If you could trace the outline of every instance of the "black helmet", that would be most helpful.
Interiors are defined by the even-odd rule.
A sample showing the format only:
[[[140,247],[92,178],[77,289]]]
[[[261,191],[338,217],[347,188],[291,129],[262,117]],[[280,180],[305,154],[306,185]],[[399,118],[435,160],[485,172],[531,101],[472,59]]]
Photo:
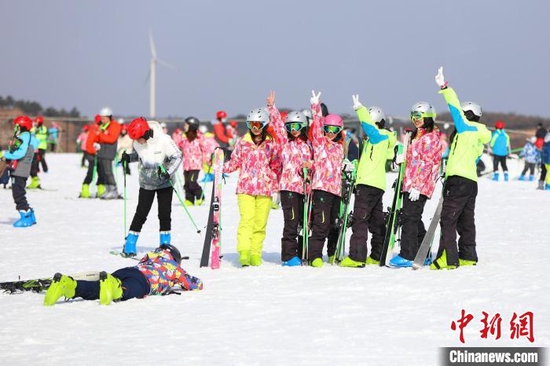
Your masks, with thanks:
[[[199,119],[198,119],[194,117],[189,117],[185,119],[185,123],[187,123],[189,127],[189,130],[194,131],[198,130],[200,123]]]
[[[181,254],[178,249],[174,246],[170,244],[163,244],[161,245],[160,245],[159,249],[169,251],[173,258],[177,263],[181,263]]]

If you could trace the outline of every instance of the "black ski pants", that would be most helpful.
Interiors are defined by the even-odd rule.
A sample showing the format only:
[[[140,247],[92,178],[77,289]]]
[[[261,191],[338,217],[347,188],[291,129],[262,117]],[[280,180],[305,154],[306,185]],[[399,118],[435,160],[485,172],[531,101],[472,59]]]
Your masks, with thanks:
[[[506,156],[502,156],[494,155],[493,158],[493,170],[494,172],[498,172],[498,168],[499,164],[501,165],[503,172],[507,172],[508,171],[507,164],[507,158]]]
[[[97,168],[98,176],[97,185],[109,185],[116,186],[116,182],[113,171],[113,159],[97,158],[98,167]]]
[[[411,201],[407,192],[402,195],[403,203],[400,214],[401,229],[400,252],[400,256],[408,260],[414,260],[415,256],[426,233],[426,230],[422,220],[422,216],[425,205],[427,201],[428,197],[424,195],[420,195],[418,201]]]
[[[294,192],[282,190],[284,191],[280,191],[280,196],[284,219],[283,235],[281,241],[281,261],[287,261],[296,256],[302,258],[302,254],[298,239],[299,230],[303,225],[303,215],[304,195]]]
[[[42,149],[38,149],[38,151],[34,153],[34,156],[32,160],[31,167],[31,177],[35,177],[38,176],[38,172],[40,171],[40,166],[42,166],[42,171],[45,173],[49,172],[48,171],[48,165],[46,162],[46,150]]]
[[[329,257],[335,254],[338,235],[338,228],[336,225],[340,208],[340,197],[328,192],[314,189],[312,197],[312,232],[308,246],[308,260],[312,261],[318,258],[322,258],[322,253],[325,242],[328,238],[327,253]]]
[[[95,156],[86,152],[85,151],[84,156],[88,163],[87,171],[83,184],[91,184],[92,180],[93,180],[93,176],[95,165]]]
[[[437,258],[441,256],[444,249],[446,253],[447,264],[459,266],[459,258],[466,260],[478,261],[476,250],[476,236],[475,219],[474,215],[476,198],[478,191],[477,182],[458,176],[451,176],[446,180],[443,190],[444,199],[442,209],[440,225],[441,227],[441,238]],[[460,237],[458,241],[458,250],[457,247],[457,232]]]
[[[123,301],[133,298],[142,298],[148,295],[150,291],[150,284],[142,273],[136,267],[126,267],[118,270],[112,273],[112,276],[117,278],[122,282],[123,294],[120,300]],[[86,300],[95,300],[99,299],[100,289],[100,281],[92,281],[78,280],[76,289],[75,290],[75,298],[80,297]]]
[[[204,199],[203,192],[201,187],[197,181],[199,174],[200,170],[191,170],[189,171],[184,171],[184,183],[185,199],[193,203],[194,203],[196,199]]]
[[[173,188],[171,187],[155,190],[148,190],[140,188],[137,208],[130,227],[130,231],[141,232],[142,227],[146,220],[152,206],[153,201],[156,193],[158,204],[158,216],[160,224],[160,228],[159,231],[171,231],[171,209],[173,193]]]
[[[353,212],[353,217],[352,234],[350,238],[350,242],[349,257],[356,261],[365,262],[367,257],[367,242],[369,231],[370,230],[372,234],[371,239],[371,257],[376,260],[380,260],[383,243],[386,229],[385,224],[382,199],[384,191],[375,187],[359,184],[356,188],[355,200]]]
[[[30,208],[26,196],[26,187],[27,177],[12,176],[12,196],[16,205],[16,210],[22,210],[26,211]]]

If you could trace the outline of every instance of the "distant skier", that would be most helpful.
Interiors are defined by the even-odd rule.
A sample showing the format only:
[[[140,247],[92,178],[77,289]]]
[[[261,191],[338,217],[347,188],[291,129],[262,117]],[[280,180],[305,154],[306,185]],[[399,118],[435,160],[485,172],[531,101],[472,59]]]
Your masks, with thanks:
[[[56,273],[51,284],[46,293],[43,304],[47,306],[54,306],[61,297],[68,299],[81,298],[85,300],[100,300],[100,305],[109,305],[113,301],[124,301],[134,298],[143,298],[150,295],[167,295],[174,291],[175,286],[179,286],[184,290],[188,291],[203,290],[203,284],[201,280],[188,274],[181,266],[181,254],[175,246],[168,244],[164,244],[155,250],[146,254],[136,266],[122,268],[110,274],[101,271],[99,281],[89,281],[75,280],[70,276]]]
[[[499,178],[499,174],[498,167],[500,163],[503,171],[504,180],[508,181],[509,177],[508,172],[506,161],[511,152],[510,141],[509,135],[504,130],[505,126],[504,122],[499,120],[495,124],[495,130],[493,133],[490,141],[490,145],[492,149],[493,157],[493,180],[498,182]]]
[[[535,145],[536,141],[536,137],[534,136],[529,138],[523,148],[519,155],[521,157],[525,159],[524,167],[519,178],[520,182],[526,180],[525,174],[529,171],[530,174],[528,180],[530,181],[534,181],[535,167],[540,164],[541,158],[541,152]]]
[[[271,195],[273,191],[277,189],[277,176],[280,170],[280,162],[278,158],[278,146],[273,136],[268,133],[267,128],[270,119],[268,110],[261,108],[257,108],[248,113],[247,120],[248,133],[243,136],[237,143],[229,161],[224,164],[224,173],[231,173],[240,169],[236,192],[240,215],[240,220],[237,233],[237,250],[239,254],[239,262],[244,267],[251,265],[259,267],[262,263],[262,251],[266,233],[267,222],[272,202]]]
[[[13,121],[14,129],[14,135],[10,143],[8,151],[0,151],[0,159],[9,163],[11,171],[12,183],[12,194],[16,208],[20,215],[20,219],[13,224],[14,227],[28,227],[36,224],[36,219],[34,211],[30,206],[27,200],[25,186],[30,173],[34,152],[38,147],[38,141],[30,131],[32,127],[32,120],[27,116],[17,116]]]
[[[37,116],[34,121],[34,125],[31,130],[31,133],[34,134],[39,143],[38,148],[36,149],[30,171],[31,181],[28,187],[26,187],[30,189],[41,188],[38,173],[41,167],[43,172],[46,173],[48,172],[48,166],[46,160],[46,153],[48,146],[48,134],[49,136],[48,128],[44,124],[44,118],[41,116]]]
[[[204,200],[203,190],[198,183],[198,178],[203,164],[207,162],[209,157],[207,149],[204,143],[204,138],[198,129],[201,121],[194,117],[187,117],[185,121],[183,133],[179,146],[183,154],[183,168],[184,182],[185,200],[184,204],[188,206],[196,205],[198,206],[202,204]]]
[[[283,266],[298,266],[302,264],[302,252],[298,242],[298,229],[303,222],[304,196],[309,193],[304,191],[304,180],[309,178],[304,176],[302,168],[312,168],[312,147],[308,139],[307,118],[299,111],[292,111],[287,114],[285,122],[283,120],[281,114],[275,105],[275,92],[271,92],[267,99],[267,105],[271,118],[272,126],[280,145],[280,156],[282,167],[279,183],[280,196],[284,220],[283,235],[281,241],[281,260]]]
[[[353,108],[356,112],[361,126],[367,138],[364,142],[357,169],[357,175],[355,199],[353,213],[352,233],[349,246],[349,254],[339,265],[343,267],[362,267],[366,265],[376,265],[380,262],[385,234],[385,223],[383,209],[383,197],[386,187],[386,161],[393,158],[393,152],[396,141],[395,133],[385,129],[386,117],[382,109],[374,106],[367,109],[359,101],[359,95],[353,95]],[[367,241],[370,230],[371,234],[371,253],[368,257]]]
[[[98,190],[97,197],[104,199],[117,199],[119,196],[113,171],[113,164],[117,151],[118,138],[121,131],[121,126],[113,117],[113,113],[111,109],[107,107],[101,110],[99,114],[100,120],[99,128],[95,133],[95,146],[97,160],[98,172]]]
[[[544,139],[544,142],[542,150],[542,163],[545,167],[547,173],[546,175],[545,186],[545,190],[550,190],[550,174],[548,173],[550,170],[550,133],[547,133]]]
[[[117,162],[117,166],[121,164],[121,158],[123,153],[125,152],[129,154],[133,151],[133,140],[129,137],[127,129],[128,128],[127,124],[121,124],[121,132],[118,139],[117,144],[117,153],[116,158]],[[123,164],[122,169],[123,169],[123,173],[127,175],[131,175],[131,170],[128,164]]]
[[[77,151],[81,151],[82,152],[81,165],[82,168],[85,168],[87,163],[86,148],[86,143],[88,135],[89,127],[91,127],[87,124],[83,126],[81,131],[76,140],[77,147]]]
[[[158,203],[158,216],[160,225],[159,240],[161,244],[171,244],[171,216],[173,189],[170,181],[173,177],[182,161],[182,154],[168,134],[164,134],[159,123],[155,121],[148,121],[142,117],[133,120],[128,127],[128,134],[133,141],[133,153],[122,153],[121,161],[126,164],[139,160],[139,183],[140,187],[137,207],[122,252],[122,256],[135,256],[137,252],[137,241],[143,225],[146,221],[156,194]]]
[[[446,171],[443,192],[444,198],[441,215],[441,236],[439,248],[436,258],[430,266],[430,269],[453,269],[461,265],[475,265],[478,260],[476,249],[476,231],[474,215],[476,197],[478,192],[477,181],[476,162],[482,154],[485,144],[491,140],[491,133],[484,124],[479,123],[482,113],[481,107],[474,102],[465,102],[461,104],[454,90],[448,87],[443,74],[443,69],[441,66],[435,79],[447,103],[456,128],[450,139],[450,151]],[[461,235],[457,246],[456,242],[457,232]]]
[[[215,148],[220,146],[216,140],[214,134],[208,130],[208,128],[204,125],[199,125],[199,132],[203,133],[204,141],[205,153],[207,157],[205,164],[203,164],[203,179],[199,181],[200,183],[209,182],[213,182],[214,174],[212,168],[212,158]]]
[[[94,123],[89,124],[87,137],[83,148],[85,151],[84,155],[88,163],[87,172],[82,185],[79,198],[91,198],[90,186],[98,169],[97,158],[97,152],[96,147],[100,147],[96,142],[97,135],[99,132],[99,126],[101,123],[101,117],[97,114],[94,119]],[[100,194],[104,191],[104,185],[99,186],[99,178],[98,176],[96,197],[99,198]],[[102,186],[103,191],[99,190]]]
[[[412,267],[413,261],[426,233],[425,227],[422,220],[422,214],[427,200],[431,198],[434,191],[436,182],[439,176],[439,169],[443,151],[441,140],[441,133],[435,124],[436,112],[434,107],[428,102],[418,102],[411,108],[410,117],[415,127],[406,154],[406,164],[402,187],[403,199],[402,207],[400,212],[401,228],[400,253],[389,261],[389,266],[399,268]]]

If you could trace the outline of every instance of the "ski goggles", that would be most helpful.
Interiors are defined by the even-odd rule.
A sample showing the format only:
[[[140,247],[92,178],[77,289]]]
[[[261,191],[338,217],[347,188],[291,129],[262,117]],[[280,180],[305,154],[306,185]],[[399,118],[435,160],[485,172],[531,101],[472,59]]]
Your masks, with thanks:
[[[424,118],[423,114],[420,112],[414,111],[416,112],[411,112],[410,117],[411,121],[417,121],[422,119],[423,118]]]
[[[248,121],[246,122],[248,129],[256,128],[254,129],[262,129],[264,125],[264,123],[260,121]]]
[[[328,125],[324,125],[324,132],[327,133],[337,134],[342,131],[342,127],[340,126]]]
[[[288,132],[295,132],[299,131],[304,128],[304,124],[303,124],[299,122],[291,122],[285,124],[285,127]]]

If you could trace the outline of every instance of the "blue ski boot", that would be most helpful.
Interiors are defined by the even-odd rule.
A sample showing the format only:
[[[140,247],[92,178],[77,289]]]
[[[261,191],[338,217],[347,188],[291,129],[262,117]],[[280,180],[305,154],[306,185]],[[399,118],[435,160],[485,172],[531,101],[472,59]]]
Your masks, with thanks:
[[[494,181],[498,181],[499,179],[499,173],[497,172],[495,172],[492,179]]]
[[[12,225],[15,227],[28,227],[33,225],[36,224],[36,219],[34,215],[34,211],[30,208],[27,210],[21,210],[19,211],[20,217],[21,218]]]
[[[393,268],[408,268],[412,267],[413,262],[412,260],[408,260],[404,258],[399,255],[397,255],[389,261],[389,266]]]
[[[130,231],[126,237],[126,241],[123,248],[123,252],[122,254],[123,256],[132,257],[136,255],[137,253],[136,247],[137,245],[137,241],[140,233],[136,232]]]
[[[288,267],[297,266],[301,266],[302,262],[300,258],[298,256],[295,256],[290,259],[290,260],[282,262],[282,266],[290,266]]]
[[[159,246],[165,244],[171,244],[171,232],[169,231],[161,231],[160,234],[160,242]]]
[[[520,175],[519,179],[517,180],[521,181],[525,181],[525,176],[524,175]]]
[[[508,181],[509,177],[508,172],[504,172],[504,180],[507,181]]]

